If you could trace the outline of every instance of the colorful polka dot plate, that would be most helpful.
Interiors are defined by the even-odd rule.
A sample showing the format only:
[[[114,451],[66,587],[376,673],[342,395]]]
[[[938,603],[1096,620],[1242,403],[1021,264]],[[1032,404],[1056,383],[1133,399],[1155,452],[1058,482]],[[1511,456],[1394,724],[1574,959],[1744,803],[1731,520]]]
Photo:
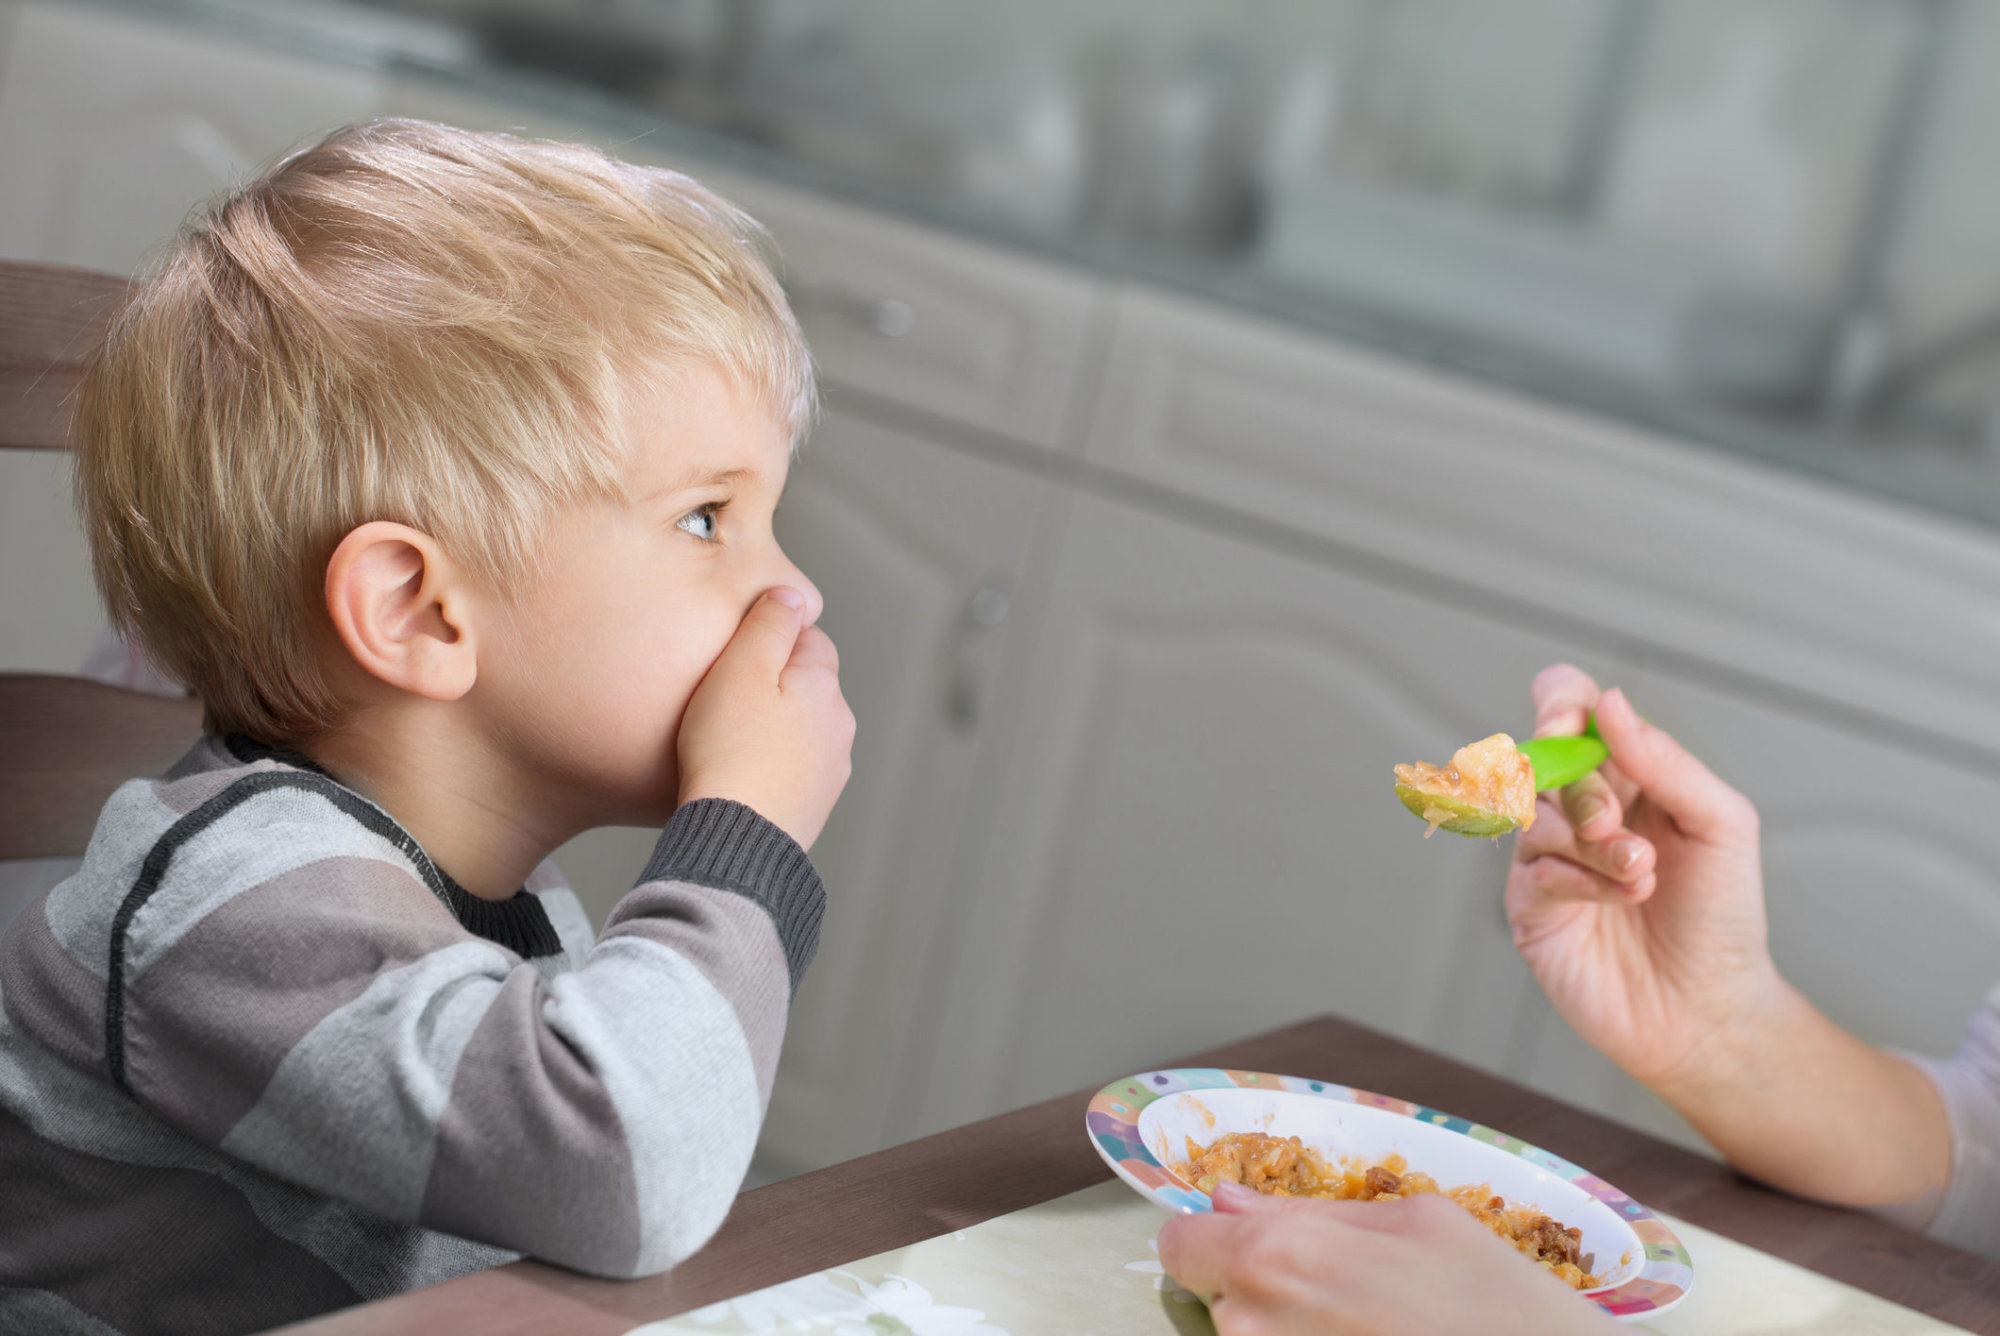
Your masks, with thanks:
[[[1329,1158],[1359,1157],[1371,1163],[1395,1153],[1445,1186],[1485,1182],[1511,1203],[1532,1206],[1583,1232],[1582,1252],[1593,1255],[1606,1284],[1584,1295],[1624,1322],[1657,1316],[1681,1302],[1693,1282],[1689,1253],[1663,1221],[1618,1189],[1564,1159],[1490,1128],[1413,1103],[1329,1082],[1273,1074],[1219,1069],[1172,1069],[1140,1073],[1105,1086],[1091,1101],[1086,1117],[1088,1135],[1102,1157],[1133,1188],[1169,1212],[1210,1211],[1211,1199],[1166,1166],[1183,1160],[1188,1138],[1203,1146],[1225,1133],[1256,1131],[1299,1138]]]

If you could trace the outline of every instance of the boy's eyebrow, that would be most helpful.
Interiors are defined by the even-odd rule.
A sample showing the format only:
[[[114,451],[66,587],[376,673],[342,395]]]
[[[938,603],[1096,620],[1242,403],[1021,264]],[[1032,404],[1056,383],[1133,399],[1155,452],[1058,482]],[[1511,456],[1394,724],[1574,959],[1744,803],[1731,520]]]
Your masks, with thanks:
[[[748,467],[739,467],[706,473],[691,471],[671,479],[664,485],[654,490],[641,500],[648,502],[698,488],[753,480],[760,476],[759,471]]]

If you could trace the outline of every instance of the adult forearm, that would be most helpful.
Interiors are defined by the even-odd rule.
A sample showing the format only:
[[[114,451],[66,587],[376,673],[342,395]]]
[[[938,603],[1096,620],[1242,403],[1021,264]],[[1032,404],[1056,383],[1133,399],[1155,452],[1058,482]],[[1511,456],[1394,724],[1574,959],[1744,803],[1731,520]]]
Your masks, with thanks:
[[[1696,1061],[1654,1087],[1739,1170],[1785,1191],[1841,1205],[1871,1207],[1910,1202],[1942,1188],[1951,1170],[1950,1128],[1943,1105],[1930,1081],[1912,1065],[1862,1041],[1838,1026],[1783,980],[1774,977],[1768,998],[1752,1017],[1705,1042]]]

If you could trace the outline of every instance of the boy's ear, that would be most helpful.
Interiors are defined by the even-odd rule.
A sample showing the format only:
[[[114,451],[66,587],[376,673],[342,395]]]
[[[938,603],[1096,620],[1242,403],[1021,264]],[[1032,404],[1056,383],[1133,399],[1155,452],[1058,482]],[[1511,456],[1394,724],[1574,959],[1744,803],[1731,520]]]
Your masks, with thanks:
[[[442,701],[458,699],[471,689],[477,677],[477,655],[472,623],[472,593],[462,573],[430,536],[402,524],[376,520],[355,528],[342,539],[326,565],[325,600],[336,633],[354,662],[375,678],[415,695]]]

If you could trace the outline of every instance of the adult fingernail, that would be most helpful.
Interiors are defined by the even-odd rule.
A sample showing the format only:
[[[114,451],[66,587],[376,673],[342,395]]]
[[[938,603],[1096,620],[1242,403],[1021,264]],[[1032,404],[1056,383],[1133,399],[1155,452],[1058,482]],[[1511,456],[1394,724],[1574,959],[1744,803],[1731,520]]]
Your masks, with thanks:
[[[1576,810],[1576,821],[1579,826],[1589,825],[1607,810],[1606,804],[1600,798],[1590,797],[1579,801]]]
[[[1245,1185],[1225,1180],[1218,1183],[1212,1197],[1218,1210],[1237,1213],[1257,1210],[1276,1204],[1277,1198],[1268,1197]]]
[[[795,610],[801,610],[805,605],[805,596],[801,591],[787,586],[781,586],[771,590],[771,597]]]

